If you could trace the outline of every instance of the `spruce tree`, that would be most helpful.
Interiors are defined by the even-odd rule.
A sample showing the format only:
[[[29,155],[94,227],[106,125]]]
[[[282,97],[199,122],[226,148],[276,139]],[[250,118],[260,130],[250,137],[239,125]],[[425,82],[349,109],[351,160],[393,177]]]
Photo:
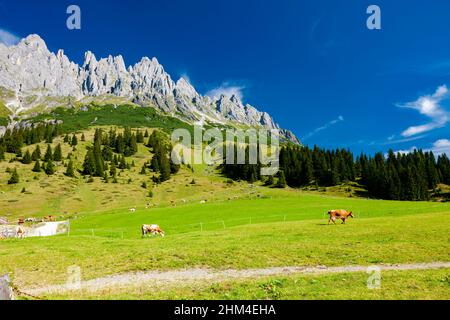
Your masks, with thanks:
[[[82,171],[83,175],[94,175],[95,171],[95,160],[94,155],[92,150],[88,150],[88,151],[86,154],[83,164],[83,169]]]
[[[71,146],[74,147],[78,145],[78,140],[76,135],[74,133],[71,140]]]
[[[47,175],[52,175],[56,172],[55,171],[54,165],[52,160],[48,160],[45,164],[44,171]]]
[[[279,188],[285,188],[286,186],[286,180],[285,176],[284,171],[279,171],[277,185],[275,185]]]
[[[35,164],[32,170],[34,172],[41,172],[41,169],[40,162],[41,161],[37,160],[36,159]]]
[[[44,156],[44,161],[47,162],[53,160],[53,156],[52,149],[50,144],[48,144],[46,152]]]
[[[160,177],[161,183],[170,179],[170,171],[171,173],[170,167],[170,163],[168,158],[166,158],[168,157],[164,155],[160,157],[159,169],[160,173]]]
[[[62,145],[58,144],[55,149],[53,155],[53,160],[56,161],[62,161],[62,151],[61,146]]]
[[[4,146],[0,144],[0,161],[5,160],[5,148]]]
[[[12,172],[10,179],[8,180],[8,184],[15,184],[19,183],[19,176],[16,169],[15,168]]]
[[[38,144],[32,154],[31,159],[32,157],[32,161],[40,160],[41,158],[41,152],[40,147]]]
[[[109,173],[111,177],[115,177],[116,175],[116,164],[115,166],[114,162],[112,162],[109,169]]]
[[[71,160],[70,159],[66,170],[65,175],[69,177],[74,177],[75,175],[74,167],[72,159]]]
[[[27,150],[24,155],[22,159],[22,163],[25,164],[30,164],[32,161],[30,152]]]

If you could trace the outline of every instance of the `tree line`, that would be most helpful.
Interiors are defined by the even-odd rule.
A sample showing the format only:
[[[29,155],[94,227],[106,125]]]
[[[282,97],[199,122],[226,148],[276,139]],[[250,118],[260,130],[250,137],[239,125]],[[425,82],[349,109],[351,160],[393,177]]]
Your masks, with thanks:
[[[315,146],[311,148],[303,146],[286,145],[280,149],[279,160],[279,171],[275,177],[264,178],[260,176],[261,163],[248,164],[248,147],[246,151],[246,164],[222,164],[222,173],[229,178],[236,180],[243,180],[251,182],[264,179],[266,185],[273,185],[279,187],[289,186],[295,188],[313,185],[318,186],[333,186],[348,182],[357,182],[364,186],[371,196],[383,199],[400,200],[428,200],[431,192],[435,190],[439,183],[450,185],[450,161],[447,155],[443,154],[437,157],[430,151],[416,150],[410,153],[394,153],[391,149],[387,155],[378,152],[373,156],[362,154],[355,157],[349,150],[343,149],[328,150]],[[276,184],[274,178],[278,178]]]

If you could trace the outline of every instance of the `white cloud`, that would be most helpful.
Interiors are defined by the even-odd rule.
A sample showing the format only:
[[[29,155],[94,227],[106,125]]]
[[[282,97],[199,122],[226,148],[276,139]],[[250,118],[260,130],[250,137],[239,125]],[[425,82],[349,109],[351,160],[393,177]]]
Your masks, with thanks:
[[[407,103],[402,105],[396,105],[400,107],[413,109],[419,111],[423,115],[430,118],[430,122],[422,125],[412,126],[408,128],[402,132],[402,136],[406,137],[410,137],[419,134],[427,132],[435,129],[444,127],[450,120],[450,114],[445,110],[444,110],[440,104],[441,101],[448,98],[449,94],[448,88],[445,85],[438,87],[435,93],[431,95],[427,95],[419,97],[416,101]]]
[[[433,151],[433,153],[437,155],[444,154],[444,153],[450,156],[450,140],[446,139],[440,139],[433,143],[433,148],[432,146],[431,151]]]
[[[395,139],[395,137],[397,136],[393,135],[387,138],[388,141],[386,141],[378,144],[383,145],[388,145],[402,143],[418,140],[423,138],[427,135],[422,135],[418,136],[405,138],[399,139]]]
[[[0,43],[2,43],[6,45],[7,46],[9,46],[17,44],[20,40],[21,39],[17,36],[3,29],[0,29]]]
[[[431,148],[423,150],[426,152],[431,151],[436,155],[441,155],[445,153],[449,156],[450,156],[450,140],[446,139],[441,139],[434,142]],[[414,146],[406,150],[398,150],[394,152],[397,153],[405,154],[413,152],[418,149],[418,148]]]
[[[240,99],[241,101],[243,98],[243,91],[246,87],[244,86],[231,85],[228,81],[223,83],[219,87],[209,90],[206,94],[206,95],[212,98],[218,98],[222,95],[229,97],[233,96],[234,95]]]
[[[305,140],[308,139],[319,132],[325,130],[331,126],[343,121],[345,120],[341,114],[339,117],[329,122],[322,126],[315,129],[303,137],[301,140]]]

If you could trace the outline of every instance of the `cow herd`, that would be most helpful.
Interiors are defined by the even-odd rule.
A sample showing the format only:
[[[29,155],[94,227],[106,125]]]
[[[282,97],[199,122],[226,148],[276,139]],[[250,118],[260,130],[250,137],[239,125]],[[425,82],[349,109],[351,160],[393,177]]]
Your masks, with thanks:
[[[23,226],[25,222],[31,223],[44,222],[55,222],[56,218],[50,214],[42,219],[31,218],[23,219],[19,219],[17,227],[15,229],[15,234],[16,238],[23,238],[25,234],[25,230],[24,226]],[[332,221],[335,225],[337,220],[341,220],[344,225],[347,219],[354,218],[353,212],[345,210],[340,209],[338,210],[332,210],[328,211],[329,218],[328,221],[328,226]],[[142,238],[149,235],[165,237],[165,233],[158,224],[143,224],[141,227],[141,232]],[[136,208],[132,208],[128,210],[132,213],[136,213]],[[0,239],[5,239],[6,237],[4,235],[0,234]],[[1,220],[2,224],[6,224],[6,218],[5,221]]]

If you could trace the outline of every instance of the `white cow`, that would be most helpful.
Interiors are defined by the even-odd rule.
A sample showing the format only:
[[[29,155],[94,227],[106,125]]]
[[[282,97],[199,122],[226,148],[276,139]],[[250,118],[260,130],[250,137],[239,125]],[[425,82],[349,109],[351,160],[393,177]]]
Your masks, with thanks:
[[[143,224],[141,229],[142,233],[142,237],[143,237],[148,234],[157,235],[159,234],[162,238],[163,237],[165,236],[165,232],[161,229],[159,225],[155,224],[147,225],[148,224]]]

